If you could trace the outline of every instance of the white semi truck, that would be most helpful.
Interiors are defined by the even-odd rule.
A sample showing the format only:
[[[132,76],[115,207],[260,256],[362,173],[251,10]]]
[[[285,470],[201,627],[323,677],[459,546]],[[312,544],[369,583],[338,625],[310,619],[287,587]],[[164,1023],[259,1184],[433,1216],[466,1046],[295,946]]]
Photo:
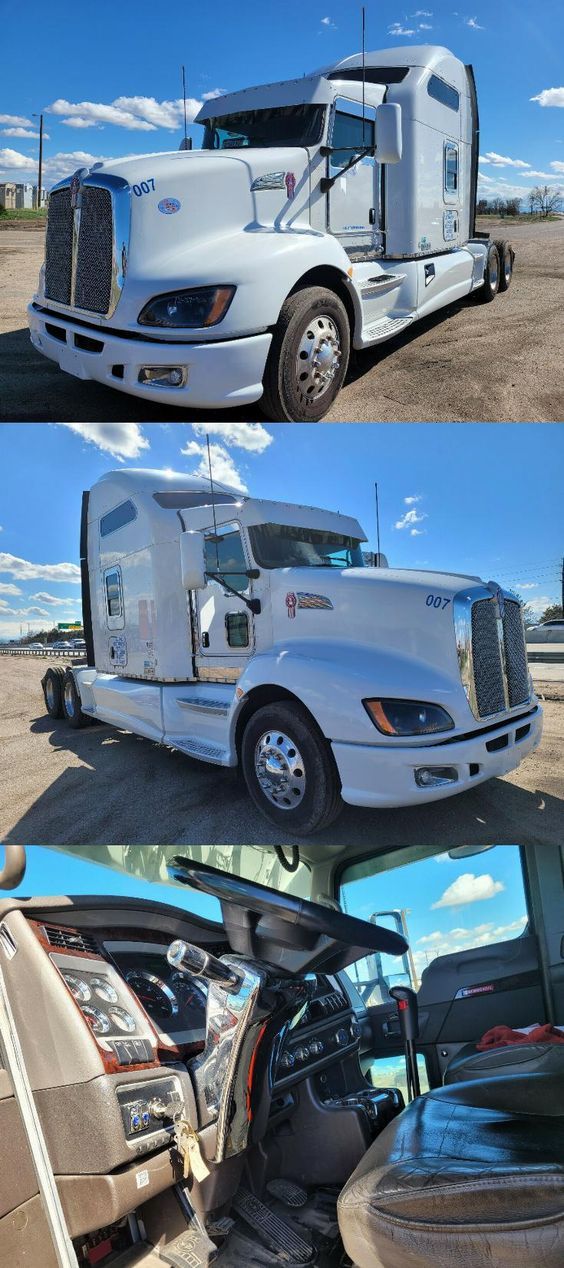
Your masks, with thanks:
[[[379,344],[439,309],[474,292],[486,302],[510,284],[514,253],[509,243],[475,232],[479,126],[474,73],[444,47],[424,46],[381,50],[351,57],[304,78],[237,91],[206,102],[196,120],[204,126],[202,149],[99,162],[58,183],[50,194],[45,263],[28,316],[33,346],[70,373],[161,404],[212,409],[260,403],[271,420],[316,421],[328,411],[345,378],[350,352]]]
[[[104,475],[83,498],[81,556],[87,666],[49,667],[42,682],[49,715],[64,716],[74,728],[98,719],[220,766],[242,768],[250,796],[274,825],[301,836],[330,824],[344,802],[365,807],[400,807],[441,799],[513,770],[540,742],[543,714],[529,675],[520,601],[497,584],[462,575],[364,566],[364,532],[355,518],[330,511],[249,497],[192,475],[124,469]]]

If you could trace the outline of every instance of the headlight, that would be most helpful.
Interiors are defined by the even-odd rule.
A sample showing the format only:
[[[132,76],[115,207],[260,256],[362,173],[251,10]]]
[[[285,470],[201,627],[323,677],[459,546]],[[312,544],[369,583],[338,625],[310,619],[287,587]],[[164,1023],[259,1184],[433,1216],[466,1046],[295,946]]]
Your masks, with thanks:
[[[198,328],[214,326],[222,320],[228,309],[235,293],[235,286],[219,286],[180,291],[156,297],[145,306],[139,315],[138,322],[143,325],[176,328]]]
[[[383,699],[369,699],[363,701],[364,706],[379,731],[387,735],[402,736],[430,734],[451,730],[454,726],[454,721],[443,708],[437,705],[405,700]]]

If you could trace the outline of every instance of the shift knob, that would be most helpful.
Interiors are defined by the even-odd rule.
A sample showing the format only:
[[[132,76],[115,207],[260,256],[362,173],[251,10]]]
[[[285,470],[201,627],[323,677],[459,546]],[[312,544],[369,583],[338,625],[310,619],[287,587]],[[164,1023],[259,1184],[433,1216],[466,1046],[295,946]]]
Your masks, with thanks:
[[[167,954],[168,963],[178,971],[201,977],[207,980],[218,984],[234,994],[238,993],[244,981],[244,974],[229,966],[221,960],[195,945],[176,939],[169,947]]]
[[[400,1025],[403,1041],[415,1041],[419,1035],[417,994],[410,988],[403,986],[397,986],[389,988],[389,994],[397,1003]]]

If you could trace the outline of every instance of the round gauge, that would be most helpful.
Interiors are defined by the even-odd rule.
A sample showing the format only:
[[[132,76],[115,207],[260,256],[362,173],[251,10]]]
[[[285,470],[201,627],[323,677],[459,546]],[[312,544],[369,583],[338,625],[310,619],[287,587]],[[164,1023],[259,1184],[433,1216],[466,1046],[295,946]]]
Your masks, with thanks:
[[[117,1003],[119,997],[117,992],[108,979],[104,977],[92,977],[90,980],[90,987],[98,997],[106,1002],[113,1003]]]
[[[75,1000],[80,1003],[85,1003],[91,999],[91,991],[88,984],[82,979],[70,973],[64,973],[63,977],[71,992]]]
[[[200,1012],[206,1008],[206,1001],[207,997],[205,987],[195,983],[191,977],[183,973],[175,972],[170,979],[175,991],[181,1000],[183,1007],[187,1009],[194,1009]]]
[[[104,1012],[97,1008],[87,1005],[82,1008],[83,1014],[95,1034],[107,1034],[110,1030],[110,1023],[109,1019]]]
[[[168,1018],[177,1014],[179,1009],[178,1000],[173,992],[161,978],[145,970],[130,970],[126,975],[126,979],[151,1018],[158,1020]]]
[[[109,1011],[109,1018],[120,1031],[130,1033],[136,1031],[136,1022],[133,1016],[123,1008],[119,1007],[112,1007]]]

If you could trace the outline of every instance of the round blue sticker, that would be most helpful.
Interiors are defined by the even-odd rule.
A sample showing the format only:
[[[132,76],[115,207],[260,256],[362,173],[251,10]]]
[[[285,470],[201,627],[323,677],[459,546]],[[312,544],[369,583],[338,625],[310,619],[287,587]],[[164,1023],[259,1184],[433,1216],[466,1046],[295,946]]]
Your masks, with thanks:
[[[181,202],[175,198],[169,197],[161,200],[158,204],[158,210],[163,214],[169,215],[174,214],[180,210],[181,206]]]

